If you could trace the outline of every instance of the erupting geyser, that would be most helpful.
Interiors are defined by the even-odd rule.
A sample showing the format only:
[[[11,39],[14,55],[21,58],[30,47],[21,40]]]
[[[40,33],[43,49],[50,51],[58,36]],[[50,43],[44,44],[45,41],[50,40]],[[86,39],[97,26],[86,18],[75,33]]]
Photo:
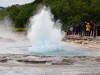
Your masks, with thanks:
[[[50,10],[45,7],[43,7],[43,9],[36,15],[31,18],[30,21],[31,28],[28,33],[28,37],[31,43],[32,43],[32,47],[29,48],[29,50],[30,52],[41,53],[56,52],[54,51],[64,50],[65,43],[62,41],[63,37],[64,37],[62,33],[61,32],[61,28],[59,27],[57,27],[57,24],[56,26],[53,20],[52,21],[53,17],[50,11]]]

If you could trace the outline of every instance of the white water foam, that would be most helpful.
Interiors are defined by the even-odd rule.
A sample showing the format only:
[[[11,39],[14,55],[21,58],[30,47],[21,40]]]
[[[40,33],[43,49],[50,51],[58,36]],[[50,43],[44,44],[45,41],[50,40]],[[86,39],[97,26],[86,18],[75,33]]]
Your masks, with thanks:
[[[31,43],[32,43],[32,47],[29,48],[30,53],[31,52],[41,53],[56,52],[54,51],[64,50],[65,42],[62,41],[63,37],[64,37],[62,33],[61,34],[61,29],[58,25],[57,27],[57,23],[55,26],[55,22],[53,20],[53,16],[50,11],[51,10],[45,7],[44,6],[42,10],[37,13],[39,14],[37,14],[30,19],[30,23],[31,27],[28,33],[28,37]]]

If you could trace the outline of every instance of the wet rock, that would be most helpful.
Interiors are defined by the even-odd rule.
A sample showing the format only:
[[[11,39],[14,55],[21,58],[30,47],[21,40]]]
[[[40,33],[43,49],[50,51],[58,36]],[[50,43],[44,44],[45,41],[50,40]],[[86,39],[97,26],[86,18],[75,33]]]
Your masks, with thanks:
[[[2,63],[5,63],[9,60],[5,59],[0,59],[1,64]]]
[[[40,57],[32,56],[27,56],[23,57],[25,56],[18,58],[16,59],[18,63],[19,62],[25,63],[29,64],[27,63],[32,64],[44,64],[49,61]]]
[[[95,59],[97,62],[100,62],[100,57],[99,57]]]
[[[76,61],[75,60],[69,59],[63,59],[62,62],[66,62],[72,64]]]
[[[62,62],[69,62],[69,63],[73,61],[70,59],[63,59]]]
[[[72,65],[72,63],[64,62],[54,62],[56,63],[52,63],[52,65]]]
[[[48,61],[42,61],[30,60],[18,60],[16,61],[28,64],[44,64]]]
[[[75,61],[70,59],[63,59],[62,61],[56,62],[52,62],[52,65],[73,65]]]

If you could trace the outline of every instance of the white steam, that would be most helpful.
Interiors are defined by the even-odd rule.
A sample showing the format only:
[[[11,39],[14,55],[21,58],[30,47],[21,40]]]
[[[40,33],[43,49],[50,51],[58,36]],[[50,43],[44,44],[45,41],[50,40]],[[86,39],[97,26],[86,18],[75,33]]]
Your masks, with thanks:
[[[45,7],[43,7],[43,9],[30,19],[30,23],[31,27],[30,31],[28,33],[28,37],[31,43],[32,43],[32,47],[30,48],[30,52],[43,53],[52,52],[60,50],[63,50],[64,48],[64,44],[66,43],[62,42],[62,40],[64,36],[62,35],[60,25],[59,27],[57,26],[56,28],[57,23],[56,21],[56,26],[53,20],[53,16],[50,11],[50,9],[48,9]]]

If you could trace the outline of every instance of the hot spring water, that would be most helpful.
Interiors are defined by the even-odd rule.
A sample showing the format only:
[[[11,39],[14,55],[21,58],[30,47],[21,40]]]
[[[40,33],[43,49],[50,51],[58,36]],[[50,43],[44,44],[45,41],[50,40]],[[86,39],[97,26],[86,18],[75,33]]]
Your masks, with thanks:
[[[65,44],[62,40],[62,39],[64,36],[62,35],[60,26],[55,25],[55,22],[54,24],[52,13],[51,15],[50,10],[44,7],[40,12],[33,17],[31,18],[30,22],[31,28],[28,34],[28,37],[31,43],[32,43],[32,47],[29,48],[30,53],[31,52],[42,53],[53,52],[61,50],[64,50],[64,46]]]

